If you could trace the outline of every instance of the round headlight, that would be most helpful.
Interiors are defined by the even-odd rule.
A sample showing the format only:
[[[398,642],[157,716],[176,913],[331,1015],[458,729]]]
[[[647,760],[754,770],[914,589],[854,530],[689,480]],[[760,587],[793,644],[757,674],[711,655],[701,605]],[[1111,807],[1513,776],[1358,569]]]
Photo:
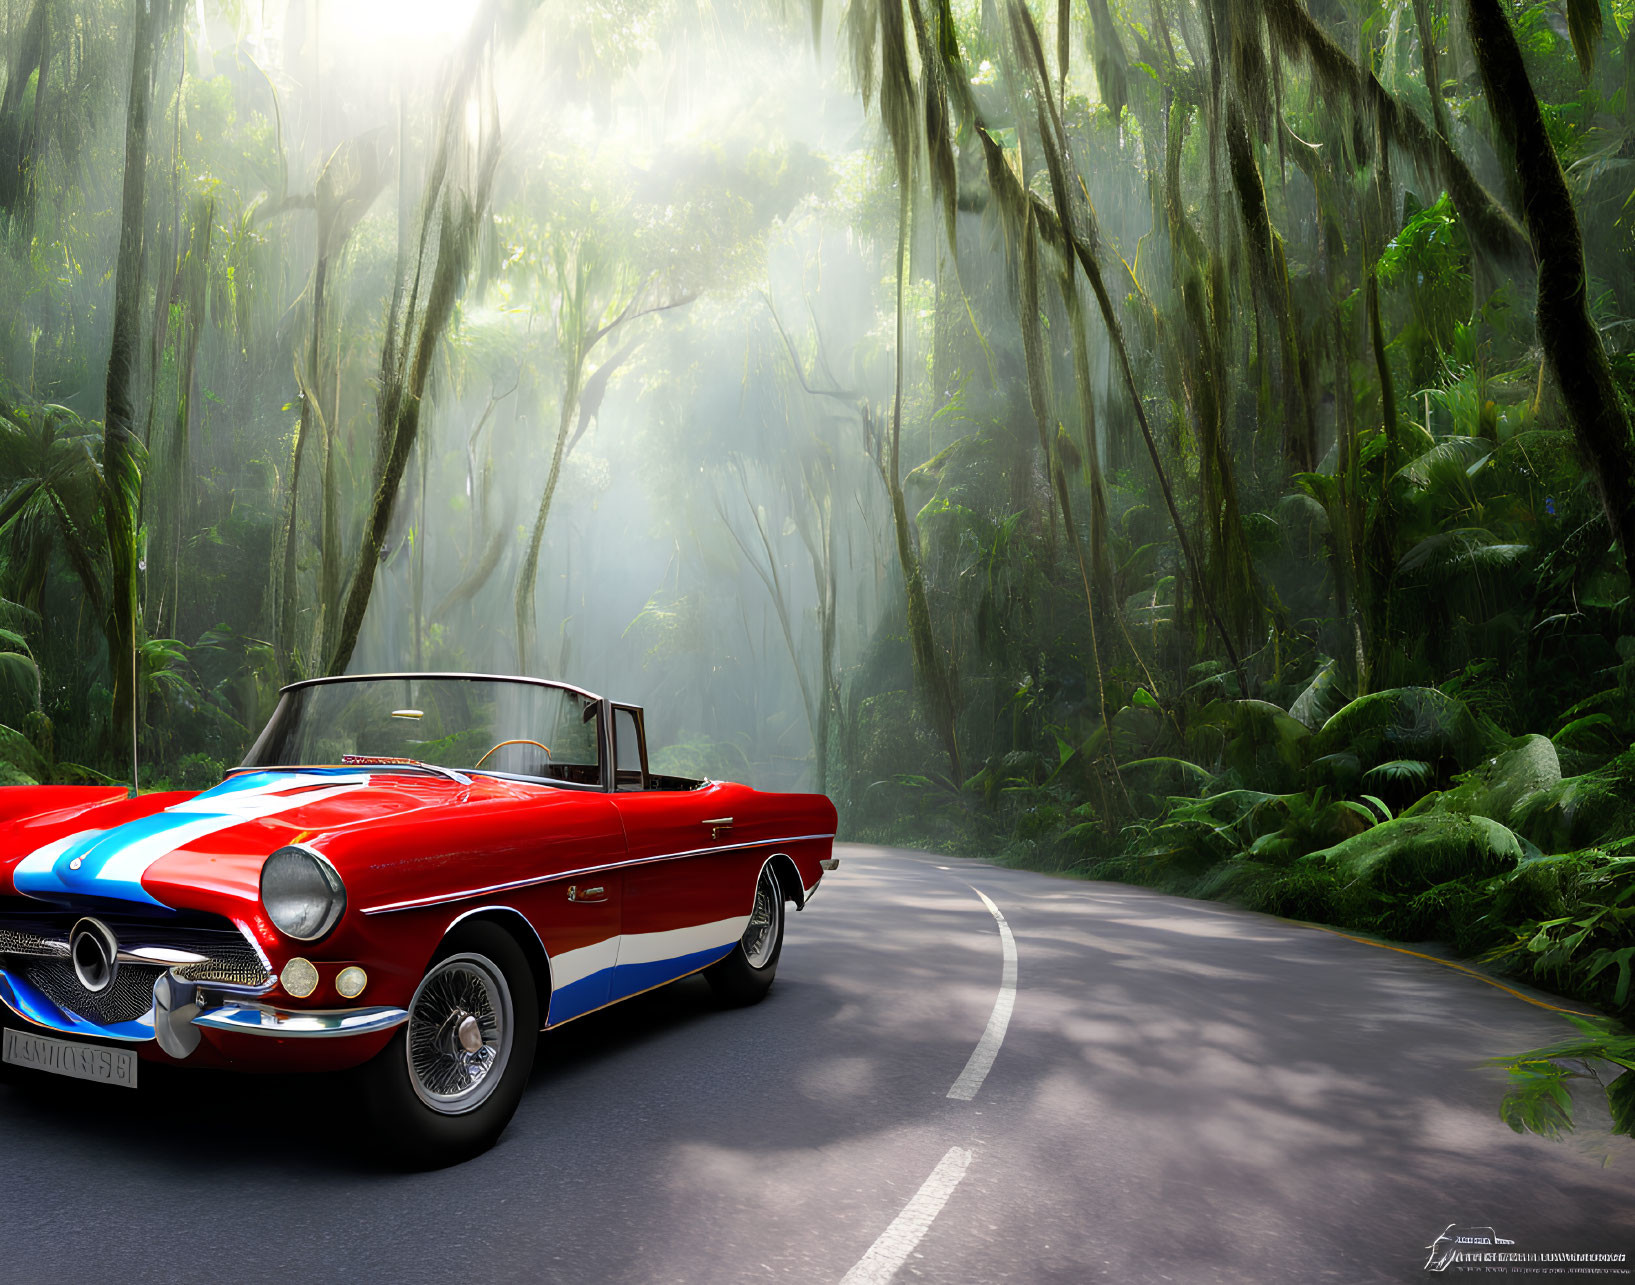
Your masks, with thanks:
[[[340,919],[346,904],[344,887],[333,868],[313,854],[301,848],[287,847],[273,853],[264,864],[261,875],[261,899],[270,919],[280,932],[301,941],[314,941],[328,934]]]

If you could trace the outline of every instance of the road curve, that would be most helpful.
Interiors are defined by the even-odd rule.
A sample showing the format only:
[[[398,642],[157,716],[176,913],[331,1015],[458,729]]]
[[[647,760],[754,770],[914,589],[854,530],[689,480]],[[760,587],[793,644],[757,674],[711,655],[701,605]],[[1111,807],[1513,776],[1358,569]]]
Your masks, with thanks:
[[[1425,1278],[1426,1247],[1449,1224],[1489,1226],[1527,1250],[1635,1252],[1635,1144],[1591,1130],[1563,1144],[1515,1136],[1495,1116],[1502,1080],[1483,1060],[1560,1038],[1564,1020],[1449,968],[1263,916],[1115,885],[1075,882],[896,850],[842,845],[842,864],[806,913],[791,916],[776,987],[759,1007],[721,1012],[694,978],[547,1034],[518,1117],[494,1151],[457,1169],[408,1176],[385,1171],[348,1143],[346,1109],[325,1080],[155,1075],[139,1094],[52,1081],[0,1089],[0,1281],[444,1282],[458,1272],[498,1281],[1089,1282],[1394,1282]],[[1015,979],[999,1038],[970,1100],[952,1096],[1004,1006],[1004,976]],[[1001,924],[1014,935],[1015,969],[1005,968]]]

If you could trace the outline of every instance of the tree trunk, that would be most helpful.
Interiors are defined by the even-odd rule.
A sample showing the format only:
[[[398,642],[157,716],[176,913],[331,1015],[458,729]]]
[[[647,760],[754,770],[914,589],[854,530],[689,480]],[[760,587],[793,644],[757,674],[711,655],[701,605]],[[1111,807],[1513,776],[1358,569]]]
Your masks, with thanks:
[[[1412,0],[1421,53],[1422,69],[1431,104],[1434,128],[1444,142],[1451,143],[1451,133],[1441,89],[1438,47],[1435,40],[1429,0]]]
[[[900,455],[904,335],[903,308],[911,175],[900,173],[899,218],[896,272],[896,346],[894,388],[887,462],[883,471],[890,499],[900,565],[904,575],[913,668],[920,685],[927,715],[949,758],[953,783],[957,788],[964,780],[958,740],[954,689],[933,634],[929,606],[914,531],[908,516],[901,482]]]
[[[584,360],[582,339],[576,336],[570,369],[569,384],[564,390],[561,403],[558,428],[546,483],[535,518],[529,542],[519,571],[514,601],[518,674],[528,674],[531,660],[536,579],[544,532],[560,476],[574,411],[578,401]]]
[[[295,579],[296,539],[302,466],[312,427],[312,396],[306,386],[309,381],[299,379],[301,406],[292,453],[287,508],[278,559],[275,564],[276,590],[274,601],[275,630],[274,635],[275,663],[282,678],[287,681],[294,677],[295,618],[298,598]]]
[[[460,218],[446,201],[442,217],[443,230],[425,310],[415,338],[413,362],[397,395],[382,397],[383,436],[387,444],[347,592],[334,631],[335,643],[326,666],[327,674],[343,674],[354,652],[406,467],[420,430],[422,402],[433,356],[447,328],[464,278],[478,212],[486,207],[486,182],[483,198],[467,209],[467,218]],[[388,329],[387,345],[394,340]]]
[[[181,273],[180,301],[182,313],[178,337],[177,394],[173,430],[168,449],[164,490],[169,510],[164,535],[171,585],[168,597],[169,613],[166,617],[163,600],[153,623],[156,630],[170,629],[159,636],[178,636],[184,517],[192,499],[191,442],[198,352],[204,329],[211,238],[215,205],[212,198],[196,209]]]
[[[1228,101],[1225,129],[1229,169],[1238,201],[1249,255],[1251,280],[1258,311],[1275,329],[1275,342],[1264,344],[1260,356],[1263,366],[1270,356],[1283,408],[1284,451],[1292,471],[1303,472],[1314,468],[1315,429],[1300,366],[1287,279],[1267,209],[1264,186],[1242,110],[1235,96]]]
[[[320,601],[327,608],[339,599],[343,559],[340,534],[339,470],[340,358],[341,337],[338,330],[335,347],[335,364],[330,405],[322,414],[323,446],[324,450],[320,500]],[[315,301],[311,375],[312,391],[315,397],[324,385],[321,367],[321,326],[324,309],[322,303]],[[314,651],[322,652],[322,638],[316,641]]]
[[[120,241],[115,273],[112,330],[106,386],[103,450],[103,514],[109,550],[110,588],[105,625],[113,697],[110,743],[116,743],[127,725],[134,730],[138,592],[135,517],[141,482],[141,445],[135,430],[135,363],[139,325],[138,307],[142,286],[144,205],[148,127],[154,46],[165,15],[162,1],[137,0],[126,126]]]
[[[1525,226],[1539,266],[1535,323],[1548,367],[1561,390],[1577,444],[1600,491],[1610,528],[1628,566],[1635,553],[1635,444],[1600,335],[1589,312],[1582,233],[1560,164],[1547,134],[1513,30],[1497,0],[1465,0],[1467,21],[1491,116],[1518,169]]]
[[[39,106],[44,92],[50,57],[48,0],[34,0],[0,102],[0,209],[15,217],[26,215],[31,196],[34,155],[39,126]],[[25,96],[31,80],[36,86],[32,108],[25,122]]]
[[[334,638],[324,669],[329,675],[344,673],[355,649],[407,464],[418,437],[424,395],[434,356],[449,325],[489,203],[499,154],[498,124],[491,99],[486,101],[472,164],[476,177],[469,199],[456,193],[450,178],[456,148],[466,132],[467,109],[481,65],[480,54],[492,31],[494,8],[490,4],[476,20],[456,65],[459,69],[449,90],[429,169],[412,268],[401,263],[382,344],[381,385],[378,396],[380,454],[376,466],[376,482],[344,599],[333,607],[324,603],[326,640]],[[438,231],[428,288],[421,294],[422,271],[433,227]]]
[[[827,794],[829,749],[832,733],[832,714],[838,700],[838,685],[834,676],[837,611],[837,581],[833,516],[831,512],[824,515],[822,592],[819,599],[820,631],[821,701],[819,708],[815,750],[816,760],[816,791]]]

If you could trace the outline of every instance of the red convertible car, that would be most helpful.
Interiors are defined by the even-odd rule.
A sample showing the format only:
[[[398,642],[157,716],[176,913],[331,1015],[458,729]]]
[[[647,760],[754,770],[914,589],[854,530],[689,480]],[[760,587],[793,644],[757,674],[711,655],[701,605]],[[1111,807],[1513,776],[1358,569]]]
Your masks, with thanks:
[[[211,790],[129,796],[120,788],[45,786],[0,790],[0,1017],[5,1075],[44,1071],[134,1086],[142,1060],[246,1070],[354,1071],[379,1137],[413,1163],[450,1163],[491,1145],[514,1112],[530,1071],[538,1032],[699,971],[726,1003],[749,1004],[767,993],[780,957],[786,903],[804,908],[833,859],[836,811],[828,799],[662,775],[649,771],[642,710],[554,681],[459,674],[401,674],[311,680],[290,686],[242,765]]]

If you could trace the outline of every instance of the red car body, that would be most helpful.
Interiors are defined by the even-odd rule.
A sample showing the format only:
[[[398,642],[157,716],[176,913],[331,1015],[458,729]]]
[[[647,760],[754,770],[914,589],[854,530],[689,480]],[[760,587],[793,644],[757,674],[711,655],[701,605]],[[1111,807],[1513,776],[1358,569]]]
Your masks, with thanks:
[[[607,771],[601,789],[495,773],[368,761],[237,770],[212,790],[127,796],[124,789],[48,786],[0,790],[0,995],[15,1027],[138,1051],[140,1058],[249,1070],[342,1070],[373,1058],[392,1039],[441,944],[468,919],[491,919],[518,939],[533,966],[542,1024],[548,1028],[718,963],[740,942],[764,871],[774,872],[785,899],[804,908],[831,862],[836,809],[821,795],[763,793],[736,783],[683,781],[649,774],[643,743],[638,773]],[[321,859],[344,885],[344,911],[319,941],[298,940],[277,928],[263,901],[262,874],[270,854],[294,847]],[[115,938],[120,984],[89,996],[76,952],[88,918]],[[615,709],[641,719],[639,710],[578,693],[607,728],[603,763],[613,763],[611,728]],[[363,970],[365,987],[348,995],[339,984],[344,969]],[[302,995],[311,975],[289,967],[298,958],[316,967],[316,984]]]

